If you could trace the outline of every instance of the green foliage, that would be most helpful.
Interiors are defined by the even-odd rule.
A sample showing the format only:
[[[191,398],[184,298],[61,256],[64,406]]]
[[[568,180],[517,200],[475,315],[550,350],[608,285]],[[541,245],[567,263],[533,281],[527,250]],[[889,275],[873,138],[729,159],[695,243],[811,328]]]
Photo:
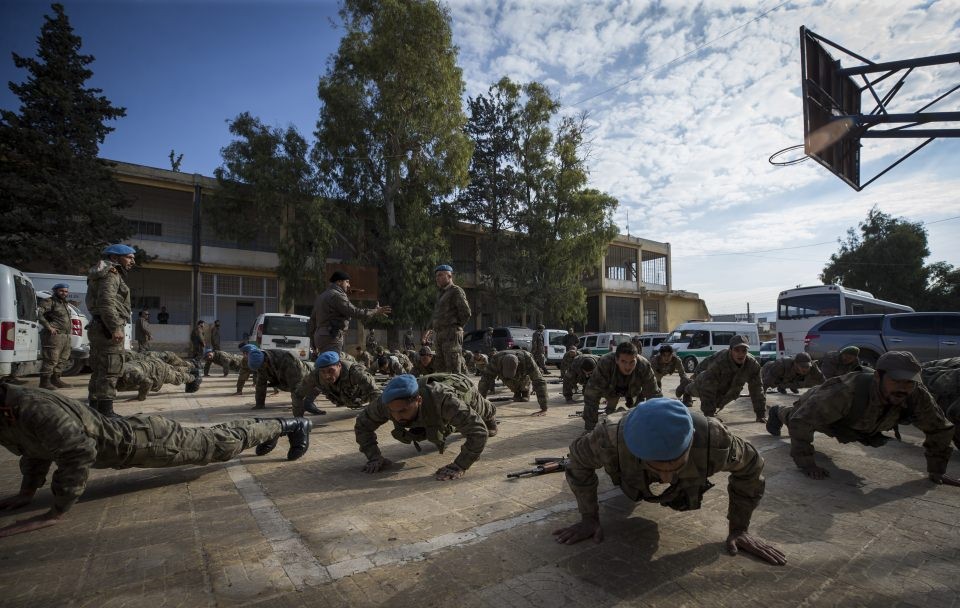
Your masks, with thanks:
[[[129,204],[122,195],[105,162],[97,159],[99,146],[113,129],[104,123],[125,116],[125,109],[113,106],[100,89],[84,87],[93,73],[88,67],[94,60],[93,56],[80,54],[81,38],[74,33],[62,5],[53,4],[53,17],[46,16],[38,40],[36,59],[12,54],[16,67],[26,69],[30,76],[21,84],[10,82],[8,87],[20,100],[20,111],[0,110],[0,211],[4,219],[3,235],[0,239],[0,261],[27,270],[77,271],[98,258],[100,249],[106,244],[120,241],[129,235],[128,223],[118,212]]]
[[[960,273],[947,263],[939,262],[926,267],[923,262],[929,255],[926,230],[921,224],[890,216],[873,207],[866,220],[859,224],[859,233],[852,228],[848,229],[847,239],[840,244],[840,250],[831,256],[820,277],[824,284],[838,283],[845,286],[868,291],[878,298],[908,305],[918,310],[957,309],[957,299],[960,295]]]
[[[294,128],[281,129],[268,127],[248,113],[242,113],[230,123],[230,132],[237,138],[221,150],[223,165],[214,171],[221,189],[203,209],[219,234],[240,240],[250,240],[265,235],[280,234],[278,274],[284,285],[281,301],[287,306],[292,305],[297,295],[308,290],[316,290],[325,284],[325,263],[333,238],[333,232],[327,217],[329,205],[318,198],[313,170],[308,160],[308,145]]]
[[[317,88],[322,105],[318,121],[313,159],[322,180],[322,192],[339,202],[342,233],[356,234],[356,217],[369,218],[364,229],[373,234],[363,255],[378,262],[385,303],[394,306],[394,317],[403,324],[424,323],[430,316],[435,292],[425,281],[412,278],[418,272],[432,280],[431,266],[446,255],[446,244],[436,236],[441,223],[439,212],[443,201],[466,183],[471,144],[462,131],[465,120],[460,103],[464,87],[452,40],[448,12],[433,0],[346,0],[340,13],[346,31]],[[414,270],[404,264],[430,262]]]
[[[171,149],[168,157],[171,165],[171,170],[174,172],[180,172],[180,168],[183,158],[183,154],[176,155],[174,150]]]

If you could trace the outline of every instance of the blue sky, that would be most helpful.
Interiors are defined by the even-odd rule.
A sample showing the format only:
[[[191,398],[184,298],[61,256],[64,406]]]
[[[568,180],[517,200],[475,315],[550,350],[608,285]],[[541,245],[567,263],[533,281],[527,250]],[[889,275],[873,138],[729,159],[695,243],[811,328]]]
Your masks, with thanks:
[[[836,244],[876,204],[885,212],[929,223],[931,258],[960,266],[960,220],[948,219],[960,215],[960,140],[938,140],[858,194],[812,161],[786,169],[769,166],[768,155],[802,140],[798,30],[801,24],[872,60],[882,61],[960,51],[960,0],[909,2],[904,0],[763,2],[717,0],[609,2],[596,0],[461,0],[448,3],[468,95],[477,95],[502,76],[545,82],[569,112],[588,111],[592,128],[591,184],[619,198],[618,224],[633,235],[672,243],[674,287],[700,293],[713,313],[772,310],[779,290],[813,283]],[[337,5],[334,1],[243,1],[167,2],[67,0],[63,3],[86,52],[95,56],[93,84],[128,112],[100,150],[105,157],[168,169],[170,149],[184,154],[182,170],[210,175],[220,161],[219,150],[230,141],[226,122],[245,110],[276,126],[294,125],[310,139],[319,109],[315,86],[339,40]],[[22,81],[25,73],[14,68],[9,51],[31,56],[48,2],[0,0],[0,79]],[[960,66],[919,69],[899,98],[898,112],[914,109],[960,82]],[[909,142],[885,140],[863,147],[864,175],[871,175],[909,147]],[[16,100],[5,87],[0,93],[0,107],[16,108]],[[960,91],[935,109],[960,110]]]

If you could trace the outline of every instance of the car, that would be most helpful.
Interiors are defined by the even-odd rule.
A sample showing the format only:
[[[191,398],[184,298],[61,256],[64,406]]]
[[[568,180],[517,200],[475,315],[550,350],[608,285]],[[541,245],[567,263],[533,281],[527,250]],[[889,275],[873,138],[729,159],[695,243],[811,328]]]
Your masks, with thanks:
[[[635,336],[630,340],[637,344],[641,355],[647,359],[651,359],[657,351],[659,353],[659,345],[669,337],[670,333],[646,333]]]
[[[714,322],[692,321],[681,324],[675,328],[665,343],[671,344],[675,353],[681,361],[685,370],[689,373],[693,373],[700,362],[717,352],[728,348],[730,340],[736,335],[746,335],[749,341],[749,353],[755,357],[759,355],[759,333],[756,323],[740,322]]]
[[[525,327],[513,326],[509,327],[496,327],[493,331],[494,348],[499,351],[517,348],[530,351],[532,342],[533,330]],[[464,334],[463,348],[475,353],[487,353],[484,344],[485,328],[468,332]]]
[[[544,329],[544,342],[546,347],[545,358],[547,363],[551,363],[557,365],[561,362],[566,352],[566,348],[563,343],[568,333],[567,330],[557,329]]]
[[[582,353],[591,354],[602,356],[610,352],[614,352],[616,346],[623,342],[631,342],[631,336],[626,333],[608,333],[597,333],[581,336],[578,348]],[[614,344],[614,348],[610,348],[611,340]]]
[[[23,376],[38,372],[41,366],[40,355],[40,327],[36,302],[36,294],[31,279],[18,269],[0,264],[0,378]]]
[[[865,365],[873,367],[881,355],[890,350],[899,350],[911,352],[922,362],[960,356],[960,312],[912,312],[891,314],[869,314],[835,317],[824,320],[811,327],[804,339],[805,350],[814,360],[821,360],[827,353],[840,350],[848,346],[857,346],[860,351],[859,360]]]
[[[309,317],[301,315],[281,313],[265,313],[258,316],[250,334],[255,337],[256,345],[264,350],[287,350],[302,360],[310,360],[311,356],[310,339],[308,335],[307,328]]]
[[[68,301],[67,305],[71,316],[71,357],[70,366],[62,372],[64,376],[75,375],[80,373],[86,365],[90,352],[89,338],[86,329],[89,323],[88,319],[78,308]],[[36,291],[37,304],[53,295],[48,291]]]
[[[778,357],[777,340],[763,341],[760,346],[760,352],[757,360],[761,366],[768,362],[777,360]]]

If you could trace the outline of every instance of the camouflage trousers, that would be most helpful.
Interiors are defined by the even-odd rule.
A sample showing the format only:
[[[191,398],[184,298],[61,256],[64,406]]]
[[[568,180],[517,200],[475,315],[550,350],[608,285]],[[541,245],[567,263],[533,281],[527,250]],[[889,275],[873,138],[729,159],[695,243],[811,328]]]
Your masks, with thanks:
[[[599,418],[599,403],[601,398],[606,398],[605,414],[610,414],[616,411],[621,395],[617,393],[606,393],[588,385],[583,388],[584,403],[582,413],[586,431],[591,431],[597,425]],[[636,397],[629,394],[624,395],[627,407],[632,408],[636,403]]]
[[[518,379],[514,378],[509,380],[505,379],[503,381],[506,387],[515,394],[519,394],[529,396],[531,388],[531,381],[529,376],[525,375],[522,379]]]
[[[542,372],[547,372],[545,354],[545,353],[541,351],[539,352],[533,352],[532,355],[535,362]]]
[[[117,390],[117,382],[123,371],[125,349],[123,343],[115,344],[111,339],[103,334],[103,326],[98,323],[91,323],[89,332],[90,346],[89,365],[92,371],[88,386],[89,398],[95,400],[101,399],[114,400]]]
[[[42,353],[42,367],[40,372],[41,376],[58,375],[62,373],[69,364],[71,352],[70,335],[63,332],[53,335],[46,331],[44,331],[41,337]]]
[[[150,339],[142,339],[137,341],[137,352],[143,353],[150,352]]]
[[[463,331],[460,327],[451,327],[434,330],[434,336],[436,351],[433,361],[436,372],[450,372],[463,374],[467,372],[465,362],[462,355]]]
[[[208,463],[229,461],[245,450],[278,437],[281,431],[281,424],[275,420],[256,421],[252,419],[241,419],[209,427],[184,427],[175,421],[159,416],[133,416],[126,419],[133,431],[133,443],[130,455],[124,462],[122,467],[157,468],[187,465],[203,465]]]

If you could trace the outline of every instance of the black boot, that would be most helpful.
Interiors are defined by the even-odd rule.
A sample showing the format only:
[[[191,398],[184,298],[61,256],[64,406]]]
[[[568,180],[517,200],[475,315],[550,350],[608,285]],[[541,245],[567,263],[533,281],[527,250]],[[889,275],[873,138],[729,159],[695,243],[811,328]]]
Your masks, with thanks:
[[[304,409],[305,411],[314,415],[324,415],[327,413],[323,410],[317,408],[314,402],[304,402]]]
[[[192,373],[194,374],[194,380],[185,384],[185,393],[194,393],[198,391],[202,382],[202,378],[199,373],[199,369],[195,369]]]
[[[299,459],[307,450],[309,446],[309,434],[313,426],[310,420],[303,418],[276,418],[281,426],[281,435],[287,435],[291,445],[287,455],[287,460],[291,461]],[[259,456],[269,454],[276,446],[280,437],[259,444],[254,452]],[[269,420],[257,418],[257,421]]]
[[[56,388],[51,382],[49,374],[45,374],[40,376],[39,388],[43,389],[52,390],[56,390]]]
[[[95,405],[94,408],[102,415],[109,418],[118,418],[122,417],[113,410],[113,399],[100,399],[92,401]]]

